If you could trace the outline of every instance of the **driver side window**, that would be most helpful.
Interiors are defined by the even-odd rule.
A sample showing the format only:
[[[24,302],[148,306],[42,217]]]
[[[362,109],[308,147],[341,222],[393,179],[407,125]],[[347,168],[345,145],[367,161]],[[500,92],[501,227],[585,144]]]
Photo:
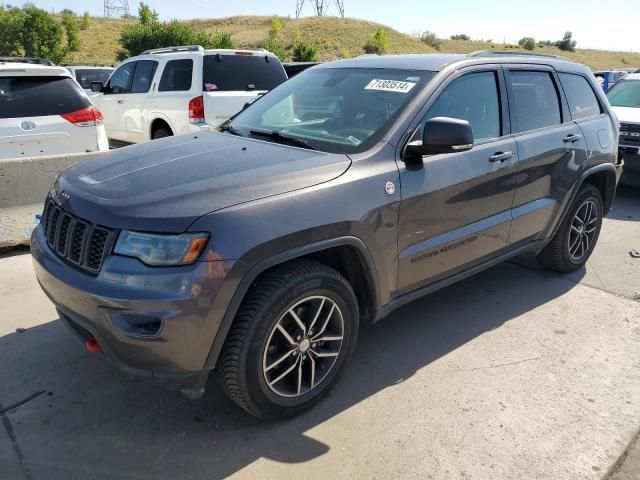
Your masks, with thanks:
[[[456,79],[446,87],[433,104],[424,118],[414,136],[414,140],[420,139],[422,134],[422,127],[427,120],[437,117],[449,117],[468,121],[472,128],[474,140],[476,142],[499,138],[501,134],[501,108],[496,72],[480,72],[465,75]]]
[[[131,86],[136,64],[138,62],[130,62],[118,68],[113,74],[110,79],[108,87],[108,93],[117,94],[131,93]]]

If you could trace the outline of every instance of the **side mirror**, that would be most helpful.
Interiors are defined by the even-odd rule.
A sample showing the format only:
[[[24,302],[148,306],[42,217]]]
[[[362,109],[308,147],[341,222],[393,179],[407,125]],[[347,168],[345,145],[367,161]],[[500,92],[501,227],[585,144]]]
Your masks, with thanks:
[[[91,91],[97,93],[103,92],[104,90],[104,85],[99,81],[95,81],[91,82]]]
[[[470,150],[473,146],[473,134],[472,129],[468,121],[454,118],[444,117],[436,117],[426,121],[422,135],[422,141],[415,141],[408,144],[406,148],[406,153],[413,157],[417,155],[421,156],[428,155],[458,152]]]

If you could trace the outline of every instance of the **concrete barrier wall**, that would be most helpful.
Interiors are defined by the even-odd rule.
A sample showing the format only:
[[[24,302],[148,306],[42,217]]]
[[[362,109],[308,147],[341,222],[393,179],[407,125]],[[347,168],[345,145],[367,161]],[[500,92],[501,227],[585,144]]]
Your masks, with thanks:
[[[80,154],[0,160],[0,208],[13,208],[43,202],[55,175],[69,166],[91,158],[101,153],[89,153],[87,154]]]

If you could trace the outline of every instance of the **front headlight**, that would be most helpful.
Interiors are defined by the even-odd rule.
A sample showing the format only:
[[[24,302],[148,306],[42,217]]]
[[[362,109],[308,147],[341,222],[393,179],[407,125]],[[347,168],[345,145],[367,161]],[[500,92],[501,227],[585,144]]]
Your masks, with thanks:
[[[154,266],[171,266],[192,264],[197,260],[207,242],[209,234],[203,233],[188,233],[177,235],[152,234],[123,230],[119,236],[114,250],[115,254],[137,258],[147,265]]]

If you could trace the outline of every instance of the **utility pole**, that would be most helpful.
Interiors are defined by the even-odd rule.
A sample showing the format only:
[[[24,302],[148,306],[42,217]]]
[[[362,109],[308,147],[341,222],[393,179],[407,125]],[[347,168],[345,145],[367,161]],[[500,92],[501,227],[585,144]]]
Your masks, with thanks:
[[[331,4],[334,4],[340,16],[345,17],[344,0],[312,0],[312,6],[314,10],[315,15],[320,17],[326,15],[328,11]],[[297,0],[296,5],[296,18],[299,18],[305,3],[305,0]]]
[[[130,12],[128,0],[104,0],[104,17],[110,17],[117,18],[128,17],[130,16]]]

